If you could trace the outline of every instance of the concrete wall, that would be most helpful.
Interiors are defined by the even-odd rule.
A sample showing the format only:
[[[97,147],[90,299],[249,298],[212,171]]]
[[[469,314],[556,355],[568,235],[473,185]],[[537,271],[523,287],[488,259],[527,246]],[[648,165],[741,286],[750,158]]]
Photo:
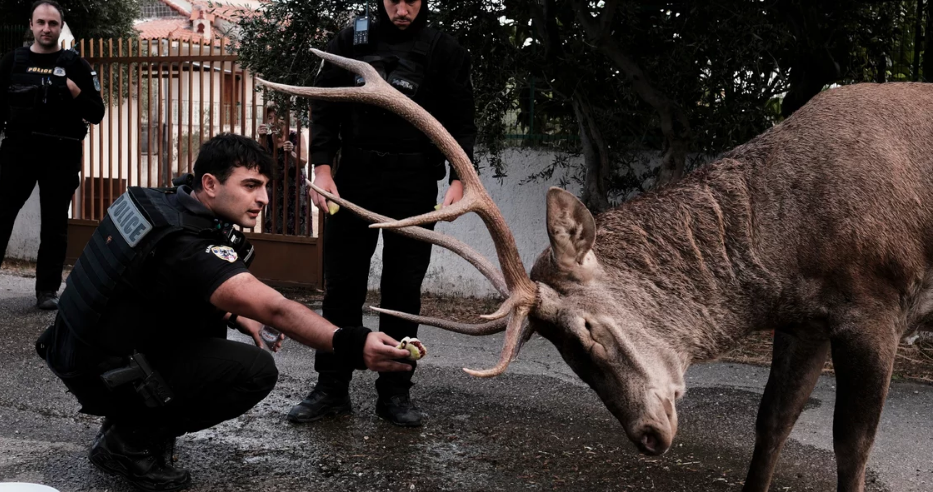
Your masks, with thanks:
[[[40,217],[39,194],[38,186],[36,186],[23,208],[19,212],[6,252],[8,258],[36,261],[40,236]]]
[[[40,220],[39,193],[37,185],[26,203],[19,213],[7,247],[5,257],[35,261],[39,244]],[[0,132],[0,146],[4,137]]]

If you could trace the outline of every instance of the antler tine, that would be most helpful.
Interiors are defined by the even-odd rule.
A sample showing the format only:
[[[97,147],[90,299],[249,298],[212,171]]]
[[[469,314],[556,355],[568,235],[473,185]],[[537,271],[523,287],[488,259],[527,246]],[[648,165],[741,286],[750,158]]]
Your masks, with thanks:
[[[443,247],[456,253],[478,269],[493,285],[502,296],[509,297],[509,292],[501,273],[483,256],[466,244],[450,236],[416,226],[411,226],[393,230],[398,234],[426,241]],[[363,218],[372,222],[385,222],[393,219],[375,213],[334,195],[306,180],[306,182],[310,187],[323,196]],[[433,323],[422,323],[434,326],[440,326]]]
[[[370,226],[376,228],[401,228],[444,220],[452,220],[470,211],[475,211],[481,218],[492,235],[506,284],[510,295],[507,301],[511,315],[499,364],[494,368],[487,371],[470,373],[482,377],[497,375],[504,371],[510,361],[517,353],[523,342],[523,322],[535,301],[537,287],[530,279],[522,263],[514,238],[498,208],[485,190],[472,164],[464,151],[457,142],[433,116],[409,98],[401,94],[384,81],[368,64],[312,49],[315,54],[364,78],[365,82],[362,87],[335,88],[297,87],[270,83],[259,78],[261,83],[280,91],[301,96],[330,100],[354,101],[374,104],[399,115],[424,132],[447,158],[458,174],[465,187],[464,197],[455,204],[430,213],[398,221],[381,222]]]
[[[498,364],[493,368],[479,371],[465,368],[463,370],[467,373],[473,376],[486,378],[496,376],[504,372],[512,360],[516,357],[529,334],[530,326],[526,321],[529,310],[527,307],[520,307],[514,311],[508,323],[506,330],[506,335]]]
[[[506,329],[508,320],[504,318],[484,323],[476,324],[469,324],[450,321],[439,318],[420,316],[393,310],[388,310],[376,307],[370,307],[370,309],[377,312],[391,315],[403,319],[421,324],[438,327],[446,330],[468,335],[475,336],[489,335],[501,332]]]

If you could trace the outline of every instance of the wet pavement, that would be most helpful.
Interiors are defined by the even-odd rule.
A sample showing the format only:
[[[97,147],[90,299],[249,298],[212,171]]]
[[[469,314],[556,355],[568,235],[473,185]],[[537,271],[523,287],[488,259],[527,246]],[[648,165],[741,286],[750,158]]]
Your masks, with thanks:
[[[284,418],[290,408],[309,390],[314,378],[311,351],[290,340],[276,357],[280,371],[279,384],[269,396],[247,414],[208,430],[180,437],[177,450],[180,465],[190,468],[194,481],[191,491],[294,491],[317,490],[366,491],[495,491],[542,490],[701,491],[740,490],[754,443],[753,426],[761,391],[768,375],[765,368],[726,363],[697,366],[688,371],[688,393],[678,404],[680,427],[673,449],[662,457],[641,457],[595,394],[581,383],[546,340],[534,336],[504,376],[479,380],[463,373],[461,367],[484,368],[495,365],[502,337],[473,338],[424,327],[419,335],[430,351],[415,375],[414,400],[429,415],[423,428],[399,429],[375,417],[375,374],[357,372],[352,385],[354,414],[305,425],[290,425]],[[91,467],[86,458],[87,447],[97,431],[100,419],[75,413],[79,406],[35,355],[33,341],[54,315],[34,309],[33,280],[0,273],[0,464],[0,481],[40,482],[63,491],[131,491],[132,487]],[[933,386],[908,383],[893,384],[871,459],[867,491],[933,491]],[[771,491],[823,491],[835,489],[835,465],[832,449],[833,378],[823,377],[783,451]],[[231,338],[246,339],[231,332]]]

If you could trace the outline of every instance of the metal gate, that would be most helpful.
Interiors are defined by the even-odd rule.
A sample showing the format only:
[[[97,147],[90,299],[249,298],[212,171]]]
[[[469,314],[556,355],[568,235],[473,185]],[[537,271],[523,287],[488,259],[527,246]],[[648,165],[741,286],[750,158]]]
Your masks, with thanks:
[[[259,139],[272,153],[279,169],[270,185],[270,202],[256,227],[244,231],[258,251],[251,270],[256,276],[270,283],[303,285],[319,288],[323,286],[322,255],[318,234],[322,215],[306,196],[304,182],[307,165],[301,158],[306,152],[307,131],[284,110],[273,120],[266,120],[267,112],[252,74],[241,67],[225,40],[205,42],[161,38],[77,41],[74,46],[97,72],[107,111],[101,124],[90,127],[84,146],[80,183],[73,199],[69,225],[68,262],[75,261],[109,205],[130,186],[167,187],[173,177],[192,171],[200,143],[221,132],[231,132]],[[277,146],[289,138],[295,142],[297,159]],[[264,123],[277,130],[272,135],[259,135],[258,130]]]

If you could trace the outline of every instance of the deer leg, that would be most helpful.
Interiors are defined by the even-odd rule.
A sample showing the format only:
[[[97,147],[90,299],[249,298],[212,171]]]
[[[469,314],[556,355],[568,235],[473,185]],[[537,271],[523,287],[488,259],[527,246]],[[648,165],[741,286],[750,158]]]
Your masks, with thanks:
[[[804,340],[790,334],[777,331],[774,338],[772,363],[769,378],[761,401],[756,423],[756,442],[753,456],[742,492],[763,492],[767,491],[782,447],[808,399],[825,363],[830,345],[828,340]]]
[[[892,326],[877,325],[873,332],[846,330],[842,336],[834,337],[832,341],[832,355],[836,373],[837,389],[833,428],[834,449],[837,463],[838,492],[863,492],[866,466],[888,389],[897,347],[898,338]]]

